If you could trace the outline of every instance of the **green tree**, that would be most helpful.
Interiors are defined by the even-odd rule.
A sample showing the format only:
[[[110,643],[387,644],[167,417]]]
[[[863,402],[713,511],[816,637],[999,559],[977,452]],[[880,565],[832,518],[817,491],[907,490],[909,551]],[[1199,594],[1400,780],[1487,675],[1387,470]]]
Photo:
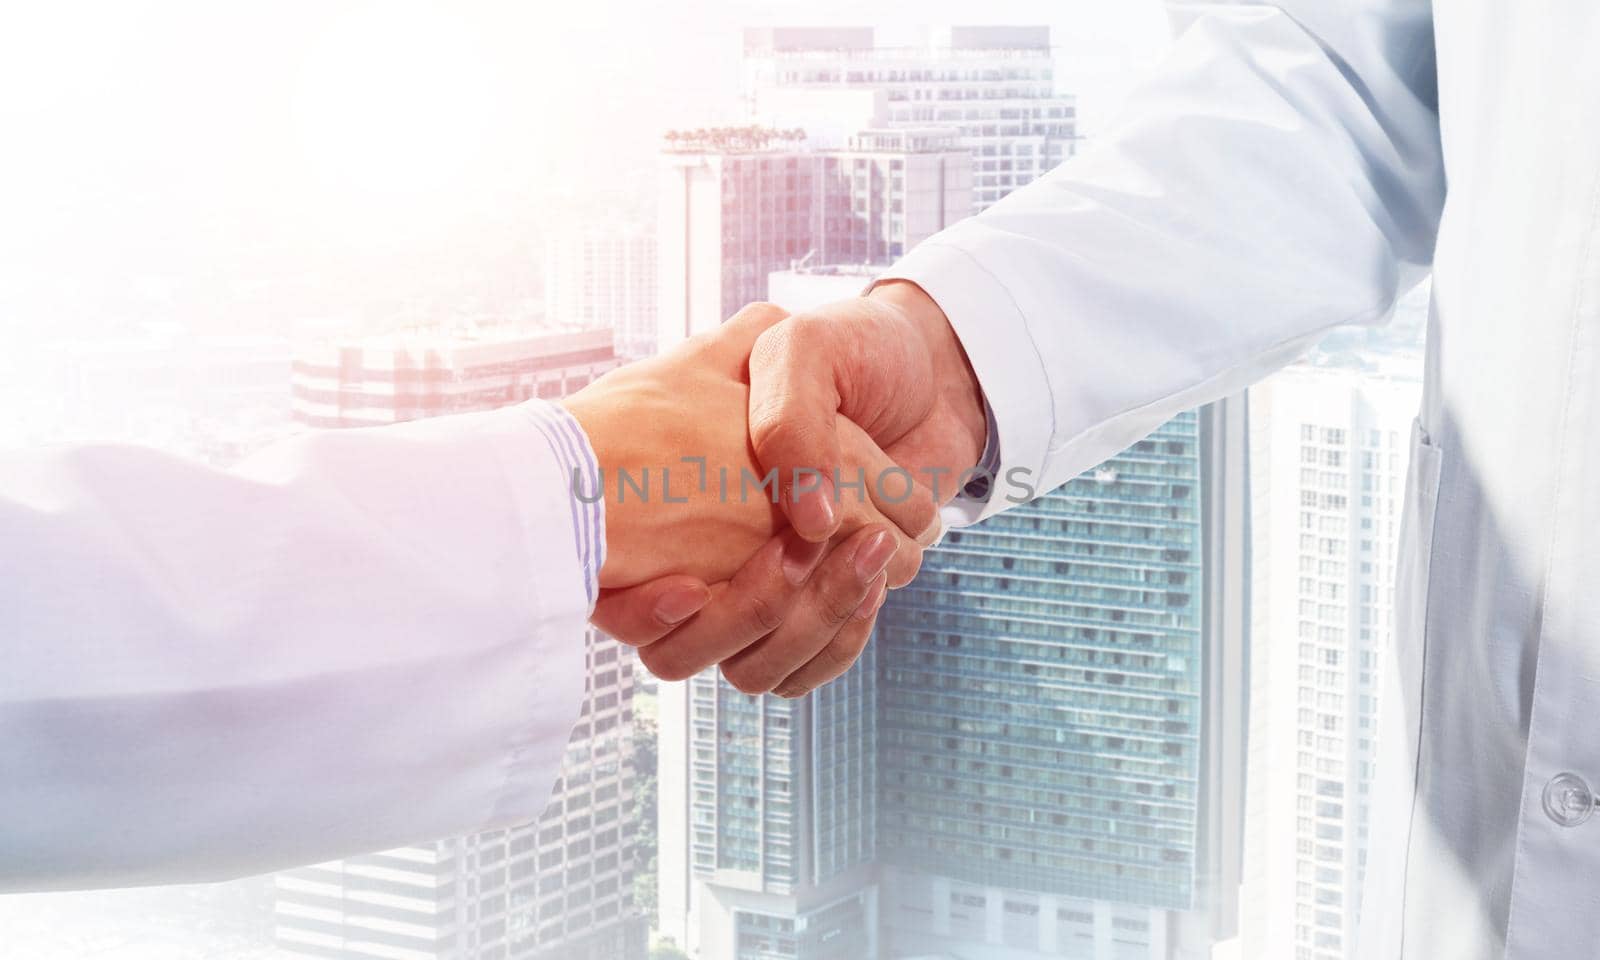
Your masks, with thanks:
[[[635,778],[635,787],[629,813],[635,825],[635,847],[634,902],[651,922],[652,927],[657,926],[658,896],[657,774],[658,770],[657,726],[653,711],[640,708],[636,698],[631,749]]]
[[[669,940],[663,940],[652,947],[649,954],[649,960],[689,960],[688,955]]]

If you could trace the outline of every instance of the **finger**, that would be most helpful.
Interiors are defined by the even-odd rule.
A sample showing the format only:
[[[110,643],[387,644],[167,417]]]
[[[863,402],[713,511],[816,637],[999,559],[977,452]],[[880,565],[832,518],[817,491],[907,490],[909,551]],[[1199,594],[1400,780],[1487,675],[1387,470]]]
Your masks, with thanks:
[[[841,461],[835,422],[841,399],[836,385],[830,324],[815,317],[796,317],[765,330],[756,340],[748,358],[751,389],[748,414],[751,440],[757,461],[767,470],[776,470],[781,505],[795,529],[808,540],[821,541],[831,537],[840,526],[831,478]]]
[[[879,611],[888,593],[886,578],[880,578],[865,598],[830,642],[815,656],[786,678],[774,691],[779,697],[796,698],[842,675],[856,662],[870,638]]]
[[[669,634],[639,651],[641,661],[654,675],[666,680],[684,679],[735,654],[778,628],[804,587],[809,576],[827,552],[827,545],[810,543],[787,530],[764,545],[729,581],[711,586],[712,599],[705,608]]]
[[[845,489],[845,483],[855,484],[856,480],[841,476],[839,508],[842,518],[840,531],[851,534],[867,524],[886,524],[897,545],[888,569],[888,583],[892,590],[908,584],[919,572],[924,549],[936,541],[941,529],[931,491],[888,471],[899,469],[885,457],[880,462],[885,465],[865,469],[867,493],[854,489]],[[908,536],[898,523],[927,524],[918,536]],[[853,425],[844,425],[840,431],[854,430]]]
[[[760,336],[789,317],[788,312],[774,304],[765,302],[753,302],[745,306],[718,327],[694,338],[695,349],[703,350],[706,356],[713,358],[716,366],[742,382],[747,375],[749,354]]]
[[[769,692],[826,647],[882,579],[898,544],[889,528],[875,524],[849,537],[831,554],[808,583],[804,593],[775,630],[722,663],[722,675],[737,689],[747,693]]]
[[[870,505],[879,516],[895,525],[907,538],[924,547],[933,543],[939,531],[939,505],[931,488],[910,470],[901,466],[886,453],[859,427],[849,420],[839,418],[838,428],[846,458],[852,467],[841,471],[838,494],[841,508],[848,517],[855,510]]]
[[[601,590],[590,620],[593,624],[612,637],[630,646],[643,646],[656,641],[703,608],[711,600],[711,589],[699,579],[683,575],[670,575],[626,589]]]

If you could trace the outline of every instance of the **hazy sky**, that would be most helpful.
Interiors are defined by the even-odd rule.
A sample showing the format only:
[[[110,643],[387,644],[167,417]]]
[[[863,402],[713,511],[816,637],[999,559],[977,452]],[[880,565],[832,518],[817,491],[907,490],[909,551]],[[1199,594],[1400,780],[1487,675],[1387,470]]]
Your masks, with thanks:
[[[270,3],[50,3],[0,14],[0,281],[0,327],[12,344],[73,328],[171,316],[202,328],[251,329],[318,314],[412,312],[496,307],[520,296],[537,269],[537,238],[585,212],[647,194],[656,138],[668,126],[735,118],[740,27],[763,24],[859,24],[904,29],[939,23],[1048,23],[1059,46],[1061,87],[1079,94],[1091,130],[1131,77],[1165,43],[1164,25],[1154,0],[1044,0],[968,3],[726,0],[680,4],[587,0],[581,3],[276,0]]]

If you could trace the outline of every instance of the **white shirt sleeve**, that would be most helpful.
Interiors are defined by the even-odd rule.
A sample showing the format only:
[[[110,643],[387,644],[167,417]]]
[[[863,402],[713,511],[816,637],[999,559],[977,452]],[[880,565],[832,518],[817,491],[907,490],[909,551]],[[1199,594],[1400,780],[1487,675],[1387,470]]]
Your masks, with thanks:
[[[535,819],[545,805],[584,691],[584,636],[605,542],[601,507],[572,496],[572,469],[594,471],[593,453],[575,421],[553,405],[536,402],[499,411],[295,437],[226,473],[135,447],[69,447],[0,458],[0,891],[215,880]]]
[[[1234,392],[1299,354],[1322,333],[1339,324],[1380,322],[1429,266],[1444,196],[1431,15],[1428,0],[1286,0],[1282,2],[1172,2],[1184,30],[1158,74],[1124,108],[1125,122],[1055,172],[917,246],[884,277],[913,280],[940,304],[964,344],[996,419],[1000,463],[988,503],[945,511],[947,522],[972,523],[1034,493],[1044,493],[1130,445],[1180,411]]]

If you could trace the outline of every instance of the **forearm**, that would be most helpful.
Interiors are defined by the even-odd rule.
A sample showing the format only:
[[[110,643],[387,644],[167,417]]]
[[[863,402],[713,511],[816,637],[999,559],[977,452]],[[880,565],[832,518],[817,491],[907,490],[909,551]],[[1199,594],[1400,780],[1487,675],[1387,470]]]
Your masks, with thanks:
[[[0,672],[0,887],[11,889],[136,884],[231,876],[527,819],[541,810],[582,694],[585,576],[560,462],[525,411],[508,410],[381,429],[322,433],[288,441],[229,474],[132,448],[82,448],[9,459],[0,474],[0,635],[6,669]]]
[[[1433,49],[1427,4],[1418,0],[1371,0],[1349,4],[1207,4],[1152,82],[1126,106],[1127,119],[1086,154],[913,251],[888,275],[916,282],[941,306],[966,348],[999,424],[1002,471],[1022,467],[1038,490],[1049,489],[1122,449],[1177,412],[1238,390],[1300,352],[1336,324],[1378,322],[1429,263],[1444,187],[1432,93]]]

